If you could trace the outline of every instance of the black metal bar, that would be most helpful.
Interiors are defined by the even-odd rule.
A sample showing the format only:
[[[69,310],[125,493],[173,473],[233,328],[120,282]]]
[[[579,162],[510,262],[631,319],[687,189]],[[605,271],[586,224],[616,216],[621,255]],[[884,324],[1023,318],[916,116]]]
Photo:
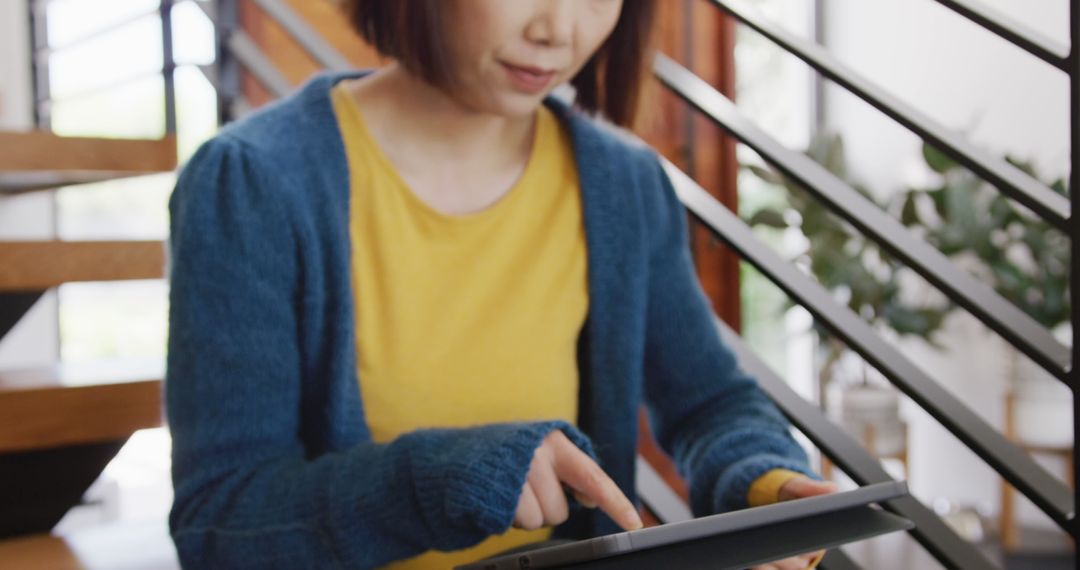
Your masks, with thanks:
[[[254,107],[244,98],[240,98],[233,101],[230,112],[234,118],[241,118],[249,114],[254,111]]]
[[[206,80],[215,91],[219,89],[218,85],[217,70],[214,65],[197,65],[196,67],[201,73]]]
[[[1030,499],[1054,521],[1068,531],[1072,531],[1070,520],[1073,516],[1073,492],[1062,483],[1050,475],[1014,444],[1010,442],[877,334],[875,330],[845,306],[840,305],[821,285],[809,278],[755,237],[750,228],[678,169],[666,162],[666,167],[684,205],[719,238],[730,246],[812,314],[836,336],[859,354],[1007,480]]]
[[[738,139],[755,150],[787,175],[797,181],[835,212],[917,272],[1058,378],[1066,381],[1071,359],[1070,349],[1059,342],[1048,330],[988,286],[956,267],[939,251],[917,238],[896,220],[831,173],[808,157],[785,147],[744,116],[732,102],[688,70],[661,54],[656,59],[655,69],[658,77],[677,94],[693,105]]]
[[[219,124],[226,124],[235,118],[232,113],[234,102],[242,97],[242,77],[240,64],[228,48],[229,39],[239,23],[238,3],[232,0],[214,0],[211,8],[198,1],[197,3],[214,23],[216,32],[215,61],[217,86]]]
[[[826,82],[820,73],[811,73],[813,108],[813,127],[816,133],[825,129],[826,111]],[[813,42],[824,46],[828,32],[825,11],[824,0],[813,0]]]
[[[1071,241],[1071,266],[1070,270],[1071,282],[1071,316],[1073,339],[1072,345],[1074,362],[1080,357],[1080,299],[1080,260],[1077,259],[1080,254],[1080,224],[1077,217],[1080,212],[1080,201],[1075,199],[1076,193],[1080,187],[1080,43],[1080,0],[1070,0],[1070,32],[1072,49],[1069,60],[1070,88],[1071,152],[1070,196],[1072,197],[1073,219],[1069,229]],[[1077,387],[1080,382],[1080,373],[1074,367],[1070,375],[1073,381],[1074,428],[1073,465],[1077,465],[1080,458],[1077,447],[1080,442],[1080,394]],[[1073,472],[1073,489],[1080,489],[1080,475],[1074,467]],[[1074,516],[1072,533],[1074,537],[1080,537],[1080,523]],[[1075,508],[1080,510],[1080,495],[1074,495]]]
[[[711,0],[716,5],[805,62],[833,81],[842,86],[916,134],[932,145],[939,148],[1013,199],[1021,203],[1063,231],[1067,231],[1070,209],[1069,200],[1056,193],[1045,185],[1001,158],[994,156],[972,144],[964,138],[881,88],[838,61],[819,45],[802,39],[769,22],[743,0]]]
[[[51,127],[51,116],[50,109],[39,102],[50,99],[50,90],[49,64],[47,59],[41,60],[32,56],[39,50],[48,46],[48,29],[46,23],[46,13],[43,2],[39,0],[30,0],[28,6],[31,46],[31,67],[34,122],[36,128],[47,130]]]
[[[1027,26],[1013,20],[1007,16],[991,8],[970,0],[935,0],[938,2],[1038,58],[1061,70],[1068,71],[1069,46],[1064,45]]]
[[[177,120],[175,80],[175,65],[172,22],[172,10],[175,0],[161,0],[159,8],[162,33],[162,41],[163,55],[162,74],[164,82],[164,97],[165,129],[167,134],[175,134],[177,130]]]
[[[739,335],[718,318],[717,325],[726,342],[736,352],[740,366],[757,379],[759,384],[795,426],[858,485],[865,485],[893,480],[878,460],[869,454],[859,442],[843,429],[829,421],[820,409],[802,398],[743,342]],[[916,523],[916,527],[909,533],[936,558],[953,568],[968,569],[981,569],[992,565],[979,550],[959,536],[932,511],[911,496],[887,502],[884,507]]]
[[[285,2],[281,0],[253,0],[262,10],[276,22],[323,68],[335,71],[345,71],[353,67],[348,60],[329,43]]]
[[[638,455],[636,459],[636,491],[643,502],[662,524],[686,521],[694,518],[690,509],[654,469],[644,457]]]
[[[212,2],[205,2],[197,0],[192,0],[193,4],[201,10],[215,28],[218,26],[217,15],[216,0]]]

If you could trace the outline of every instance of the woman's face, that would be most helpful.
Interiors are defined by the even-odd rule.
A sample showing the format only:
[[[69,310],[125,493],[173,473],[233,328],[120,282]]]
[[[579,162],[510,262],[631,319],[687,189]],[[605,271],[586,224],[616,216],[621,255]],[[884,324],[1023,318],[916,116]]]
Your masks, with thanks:
[[[448,59],[458,82],[451,95],[467,107],[477,111],[509,116],[523,116],[532,113],[553,88],[572,79],[614,30],[624,0],[445,0]]]

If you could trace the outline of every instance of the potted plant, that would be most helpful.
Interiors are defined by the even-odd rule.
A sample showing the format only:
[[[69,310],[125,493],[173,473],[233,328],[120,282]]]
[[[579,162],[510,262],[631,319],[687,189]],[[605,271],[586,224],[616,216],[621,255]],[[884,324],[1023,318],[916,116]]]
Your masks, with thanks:
[[[805,247],[795,253],[792,260],[853,311],[875,327],[887,327],[900,336],[915,335],[934,345],[933,333],[939,329],[952,304],[913,303],[904,293],[900,284],[905,267],[856,229],[830,212],[823,204],[792,180],[769,168],[747,165],[747,169],[764,182],[786,188],[784,206],[763,208],[750,215],[751,226],[763,226],[799,232]],[[873,382],[866,366],[853,359],[847,346],[815,323],[822,364],[818,372],[819,396],[825,403],[831,417],[867,445],[869,450],[880,456],[903,456],[906,447],[904,431],[899,415],[899,394],[887,382]],[[848,179],[842,138],[827,134],[813,138],[806,154],[842,180]],[[863,186],[849,181],[850,186],[867,199],[882,206]]]
[[[923,145],[923,155],[929,168],[937,175],[937,182],[924,188],[911,188],[900,197],[900,220],[931,244],[974,274],[1046,328],[1065,336],[1071,317],[1069,290],[1070,245],[1068,236],[1012,200],[940,151],[929,145]],[[1072,447],[1071,392],[1048,373],[1012,349],[1007,353],[1007,364],[1011,367],[1012,417],[1016,439],[1033,446],[1053,448]],[[1010,163],[1033,177],[1038,177],[1032,164],[1006,156]],[[1047,185],[1058,194],[1068,195],[1064,178]]]

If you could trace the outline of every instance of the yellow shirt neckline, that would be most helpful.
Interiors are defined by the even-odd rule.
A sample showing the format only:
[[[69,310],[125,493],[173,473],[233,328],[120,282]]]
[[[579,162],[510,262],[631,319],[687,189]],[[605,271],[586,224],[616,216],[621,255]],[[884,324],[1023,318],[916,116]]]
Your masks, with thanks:
[[[395,187],[413,207],[432,222],[450,227],[477,224],[499,216],[500,212],[507,209],[531,186],[541,186],[533,183],[544,171],[540,149],[550,142],[550,138],[554,133],[552,128],[556,119],[549,109],[541,104],[534,116],[533,138],[525,168],[509,190],[496,201],[482,210],[463,214],[450,214],[437,210],[418,196],[401,175],[372,135],[364,118],[363,112],[343,82],[333,88],[333,97],[339,100],[351,120],[351,126],[358,137],[362,139],[371,159],[390,176]]]

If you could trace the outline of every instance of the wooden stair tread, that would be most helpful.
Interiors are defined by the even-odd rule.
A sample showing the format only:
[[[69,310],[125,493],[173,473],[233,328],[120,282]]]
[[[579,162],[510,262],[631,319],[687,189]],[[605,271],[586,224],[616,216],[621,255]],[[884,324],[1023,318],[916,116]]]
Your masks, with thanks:
[[[162,399],[163,362],[159,361],[118,361],[83,365],[67,364],[0,372],[0,417],[5,418],[5,428],[0,431],[0,453],[46,449],[126,438],[137,430],[158,427],[163,424]]]
[[[160,279],[165,277],[165,262],[164,241],[7,241],[0,243],[0,267],[5,268],[0,274],[0,292],[44,290],[67,282],[78,281],[102,281],[144,279]]]
[[[0,540],[0,568],[47,568],[51,570],[99,570],[123,568],[137,568],[147,570],[178,570],[180,566],[165,524],[161,522],[137,524],[109,524],[79,530],[60,536],[49,534],[40,534]]]
[[[56,389],[152,381],[160,381],[164,374],[164,361],[159,358],[128,358],[103,360],[80,363],[63,362],[42,366],[0,370],[0,394],[21,391]]]
[[[176,149],[176,137],[171,135],[158,139],[128,139],[61,136],[47,131],[9,132],[0,130],[0,171],[19,172],[90,171],[144,173],[171,171],[177,167]]]
[[[118,171],[95,171],[74,170],[70,171],[0,172],[0,195],[13,195],[42,190],[48,190],[62,187],[94,183],[140,176],[153,173]]]

